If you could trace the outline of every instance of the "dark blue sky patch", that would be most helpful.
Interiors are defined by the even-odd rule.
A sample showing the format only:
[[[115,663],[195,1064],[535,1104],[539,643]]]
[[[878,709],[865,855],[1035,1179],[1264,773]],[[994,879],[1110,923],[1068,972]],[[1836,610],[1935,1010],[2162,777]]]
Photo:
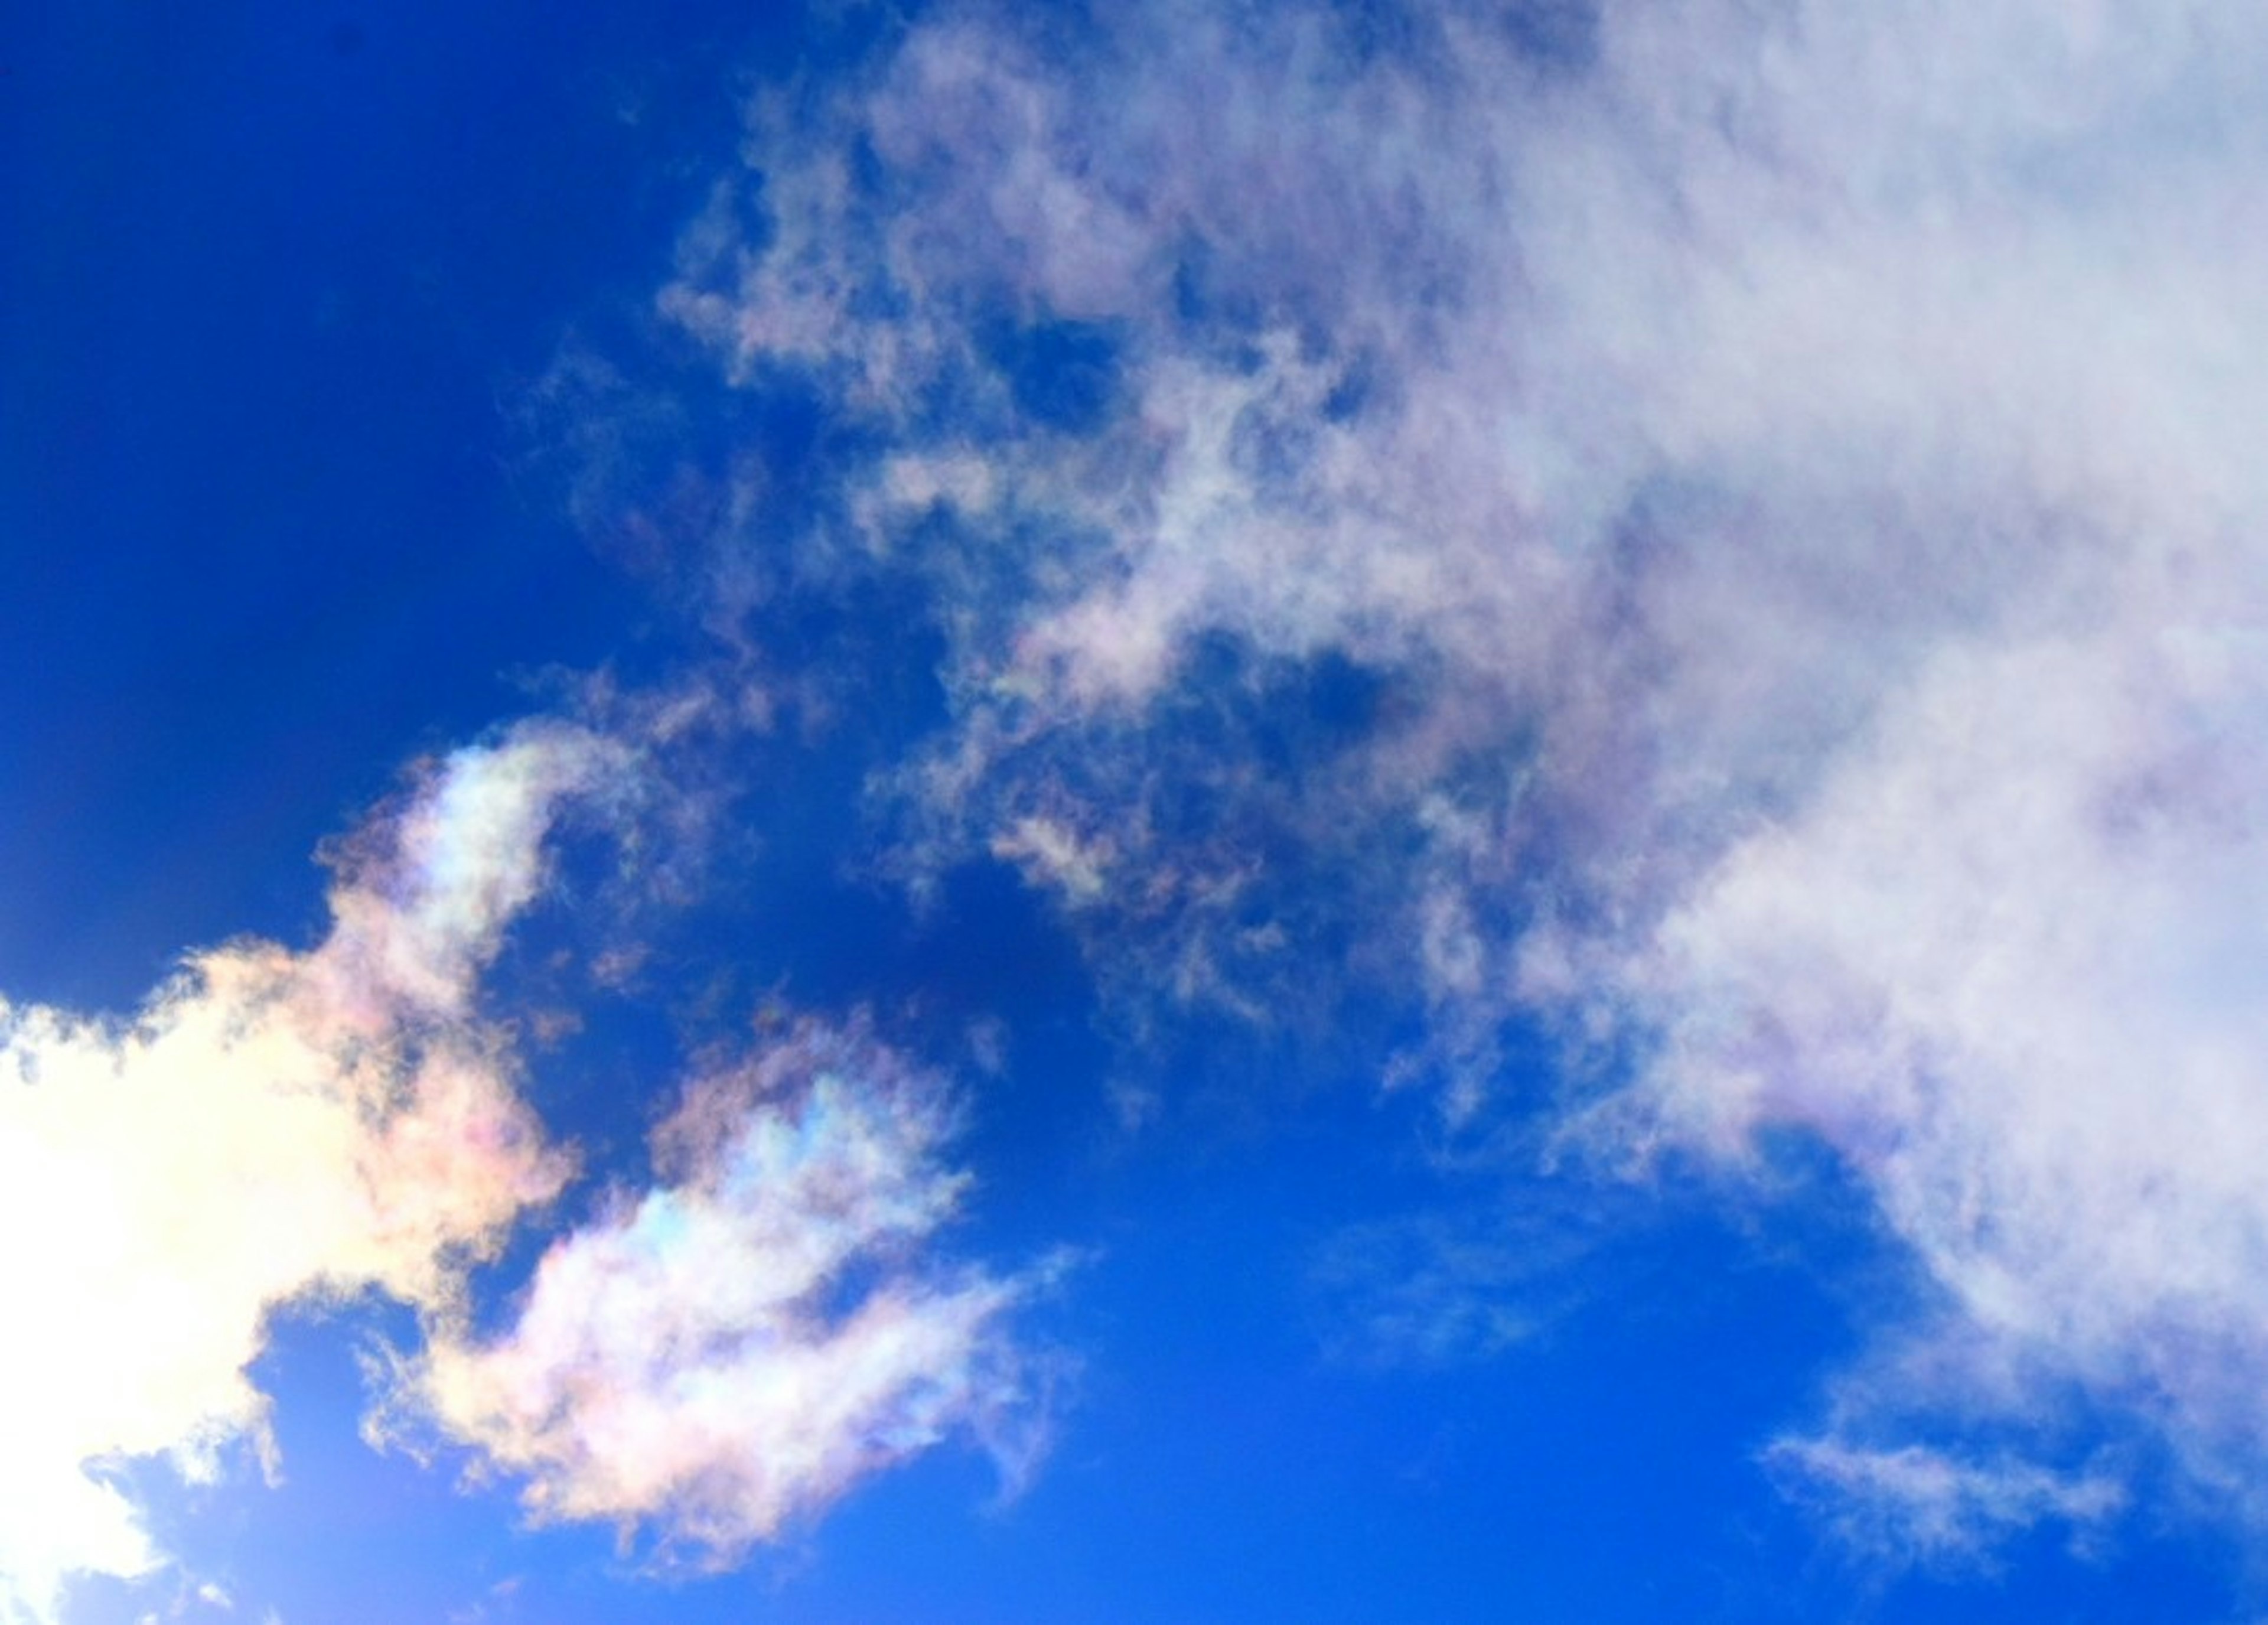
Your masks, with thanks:
[[[1253,290],[1243,286],[1214,244],[1203,236],[1192,234],[1183,239],[1174,262],[1171,282],[1172,307],[1182,341],[1222,357],[1237,370],[1248,372],[1260,366],[1263,358],[1256,343],[1267,329],[1271,312]]]
[[[1119,343],[1109,328],[1101,323],[1049,319],[1023,324],[1002,321],[983,324],[980,343],[989,361],[1005,376],[1016,405],[1027,418],[1042,427],[1067,434],[1090,434],[1103,427],[1112,413],[1121,391]]]
[[[518,454],[508,400],[585,311],[647,299],[668,235],[701,196],[695,176],[651,161],[674,145],[707,154],[738,122],[731,91],[679,55],[688,25],[746,50],[749,26],[685,14],[559,26],[529,10],[456,18],[413,8],[363,19],[364,47],[342,57],[320,17],[251,5],[175,17],[161,27],[113,27],[99,10],[57,19],[12,55],[4,100],[39,163],[11,166],[18,230],[1,247],[0,511],[11,589],[0,597],[0,684],[18,698],[0,720],[0,758],[40,766],[0,783],[1,967],[13,993],[126,1002],[183,946],[253,928],[295,938],[313,921],[315,875],[264,875],[269,854],[307,850],[385,783],[384,764],[416,744],[460,738],[519,703],[505,676],[515,668],[604,659],[621,646],[619,581],[545,503],[524,506],[507,474]]]
[[[1576,74],[1593,66],[1598,55],[1600,22],[1598,0],[1512,0],[1496,11],[1498,24],[1523,55],[1548,73]]]
[[[1257,762],[1271,775],[1284,777],[1327,765],[1336,753],[1359,742],[1377,720],[1396,681],[1396,675],[1365,665],[1337,648],[1325,648],[1307,660],[1268,655],[1231,633],[1216,631],[1194,639],[1174,686],[1157,704],[1155,727],[1160,749],[1241,764],[1253,760],[1246,742],[1257,742]]]

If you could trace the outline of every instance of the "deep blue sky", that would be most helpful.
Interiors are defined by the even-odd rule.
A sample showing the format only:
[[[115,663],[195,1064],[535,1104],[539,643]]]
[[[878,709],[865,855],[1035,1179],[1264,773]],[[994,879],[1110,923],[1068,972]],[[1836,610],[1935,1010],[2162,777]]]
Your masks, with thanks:
[[[39,766],[10,778],[7,974],[22,993],[122,999],[185,942],[300,924],[310,876],[259,854],[313,847],[413,749],[455,740],[511,706],[510,673],[620,656],[638,637],[616,577],[571,532],[557,494],[527,472],[542,450],[515,431],[515,404],[578,325],[635,321],[676,223],[700,197],[699,169],[735,124],[731,63],[763,61],[766,29],[691,6],[563,22],[541,10],[388,7],[382,15],[250,6],[174,9],[65,8],[17,18],[10,36],[6,515],[17,557],[6,610],[9,758]]]
[[[1597,316],[1552,258],[1595,219],[1567,200],[1671,170],[1703,262],[1631,277],[1676,308],[1720,312],[1752,194],[1697,159],[1625,7],[1321,11],[1291,55],[1181,10],[1042,22],[925,9],[103,4],[29,11],[0,25],[0,997],[126,1021],[186,952],[244,936],[311,949],[327,928],[315,853],[429,781],[436,757],[548,712],[651,741],[636,697],[763,691],[770,720],[654,743],[629,827],[571,835],[478,997],[519,1048],[518,1088],[584,1166],[471,1275],[475,1318],[500,1327],[547,1245],[661,1177],[642,1145],[680,1079],[777,1010],[873,1013],[961,1102],[949,1164],[973,1175],[938,1268],[1046,1281],[1020,1290],[1012,1334],[1050,1443],[1005,1496],[964,1418],[799,1510],[711,1572],[657,1574],[670,1516],[532,1521],[520,1474],[445,1437],[431,1461],[358,1438],[372,1349],[418,1348],[419,1317],[379,1289],[272,1302],[251,1378],[271,1398],[280,1478],[252,1450],[202,1485],[151,1455],[98,1470],[130,1491],[167,1563],[72,1583],[59,1618],[619,1621],[2132,1621],[2238,1618],[2257,1550],[2257,1429],[2226,1423],[2170,1347],[2252,1370],[2243,1310],[2130,1283],[2065,1368],[1968,1297],[1999,1215],[1940,1227],[1948,1112],[1767,1078],[1767,1106],[1716,1105],[1592,1156],[1553,1135],[1661,1058],[1704,1057],[1751,985],[1735,927],[1706,912],[1756,829],[1802,812],[1876,760],[1867,730],[2052,571],[2058,494],[2002,499],[2040,465],[1998,417],[1906,433],[1901,385],[1846,397],[1764,324],[1705,334],[1632,319],[1570,385]],[[1873,1076],[1807,1023],[1834,955],[1773,914],[1787,1015],[1742,1063],[1803,1080]],[[2001,1054],[1895,991],[1866,1006],[1948,1093],[2010,1099]],[[1940,1501],[1788,1465],[1791,1439],[1983,1466]],[[887,504],[894,458],[986,464],[1020,494]],[[1946,161],[1972,190],[2006,174],[1989,74],[1946,92],[1981,136]],[[2139,796],[2252,781],[2204,722]],[[1727,980],[1690,999],[1631,934],[1721,947]],[[1595,1001],[1542,982],[1521,943],[1565,927]],[[740,353],[662,297],[712,293],[768,337]],[[817,349],[764,302],[787,285],[839,298]],[[1834,195],[1869,231],[1935,174]],[[1933,550],[1947,535],[2006,550],[1979,586]],[[885,1247],[828,1288],[845,1307],[905,1260]],[[2021,262],[2043,299],[2094,309],[2044,252]],[[2069,138],[2154,152],[2139,114]],[[1157,673],[1111,678],[1157,609]],[[585,675],[632,698],[614,713],[573,698]]]

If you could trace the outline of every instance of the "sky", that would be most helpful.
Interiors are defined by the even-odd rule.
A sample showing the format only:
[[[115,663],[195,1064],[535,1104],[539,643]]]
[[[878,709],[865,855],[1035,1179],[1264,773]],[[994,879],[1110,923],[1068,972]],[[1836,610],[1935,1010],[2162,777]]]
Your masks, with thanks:
[[[88,3],[0,18],[0,1621],[14,1625],[753,1621],[2249,1621],[2268,1614],[2268,12],[2228,0],[1502,0],[600,6]]]

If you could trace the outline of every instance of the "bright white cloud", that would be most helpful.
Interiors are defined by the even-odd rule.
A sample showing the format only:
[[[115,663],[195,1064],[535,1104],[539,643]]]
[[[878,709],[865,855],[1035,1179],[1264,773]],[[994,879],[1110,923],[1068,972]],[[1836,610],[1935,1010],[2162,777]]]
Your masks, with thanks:
[[[654,1136],[659,1184],[552,1242],[510,1325],[491,1338],[451,1328],[395,1372],[389,1436],[437,1428],[526,1481],[525,1503],[538,1520],[602,1520],[656,1532],[665,1557],[718,1565],[830,1503],[856,1483],[960,1430],[976,1434],[1016,1473],[1038,1443],[1017,1355],[1002,1320],[1024,1285],[924,1262],[921,1252],[954,1213],[968,1181],[939,1161],[953,1118],[940,1080],[915,1069],[865,1030],[802,1023],[771,1037],[750,1057],[703,1075]]]
[[[162,1561],[110,1466],[160,1455],[191,1479],[217,1473],[221,1451],[249,1437],[266,1453],[266,1401],[247,1377],[272,1313],[298,1300],[343,1298],[373,1287],[430,1315],[454,1307],[466,1264],[491,1254],[517,1215],[556,1193],[569,1170],[518,1097],[508,1038],[476,1014],[475,984],[506,924],[541,886],[542,838],[565,798],[596,788],[626,764],[618,748],[567,725],[532,725],[427,767],[400,804],[376,816],[338,853],[328,935],[304,954],[251,940],[199,953],[129,1021],[0,1005],[0,1290],[9,1323],[0,1369],[0,1614],[45,1620],[71,1573],[141,1574]]]
[[[1313,982],[1314,910],[1431,1008],[1454,1111],[1484,1103],[1498,1023],[1540,1016],[1584,1053],[1645,1056],[1630,1091],[1586,1126],[1742,1160],[1757,1128],[1799,1124],[1842,1155],[1944,1292],[1934,1393],[1885,1392],[1867,1429],[1904,1404],[2026,1407],[1992,1371],[2035,1368],[2150,1417],[2207,1480],[2238,1483],[2264,1445],[2245,1403],[2268,1359],[2263,1139],[2263,555],[2268,277],[2268,19],[2239,4],[1906,0],[1886,7],[1604,4],[1592,52],[1545,65],[1480,8],[1432,7],[1402,47],[1364,52],[1316,11],[1230,26],[1203,6],[1128,7],[1073,62],[1044,62],[1005,20],[962,10],[917,26],[874,76],[789,134],[760,116],[752,149],[774,235],[745,242],[725,202],[689,238],[666,306],[747,378],[798,368],[894,447],[798,559],[804,571],[917,570],[947,632],[955,726],[900,782],[935,838],[1019,861],[1149,986],[1257,1009],[1239,990]],[[1831,1434],[1806,1446],[1815,1477],[1999,1526],[2063,1504],[2005,1463],[1963,1471]],[[1240,717],[1329,654],[1379,677],[1379,713],[1270,770]],[[1083,321],[1110,347],[1097,398],[1067,415],[1027,398],[997,328]]]

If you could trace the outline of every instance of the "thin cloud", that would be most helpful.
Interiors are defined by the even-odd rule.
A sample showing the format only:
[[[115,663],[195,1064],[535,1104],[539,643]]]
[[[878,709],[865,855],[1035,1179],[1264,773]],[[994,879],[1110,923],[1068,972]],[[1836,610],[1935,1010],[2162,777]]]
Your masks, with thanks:
[[[1313,1252],[1307,1271],[1325,1355],[1356,1366],[1440,1368],[1483,1360],[1555,1331],[1580,1311],[1594,1289],[1584,1263],[1595,1260],[1603,1221],[1539,1201],[1527,1211],[1490,1208],[1476,1215],[1454,1208],[1359,1223],[1334,1234]]]
[[[1988,1561],[1991,1542],[2043,1523],[2064,1525],[2079,1545],[2124,1508],[2128,1494],[2116,1477],[2098,1471],[2061,1474],[2019,1459],[1970,1460],[1918,1444],[1872,1451],[1837,1442],[1809,1440],[1784,1443],[1770,1451],[1765,1461],[1800,1493],[1826,1493],[1828,1515],[1843,1540],[1854,1551],[1896,1564],[1952,1569]]]

